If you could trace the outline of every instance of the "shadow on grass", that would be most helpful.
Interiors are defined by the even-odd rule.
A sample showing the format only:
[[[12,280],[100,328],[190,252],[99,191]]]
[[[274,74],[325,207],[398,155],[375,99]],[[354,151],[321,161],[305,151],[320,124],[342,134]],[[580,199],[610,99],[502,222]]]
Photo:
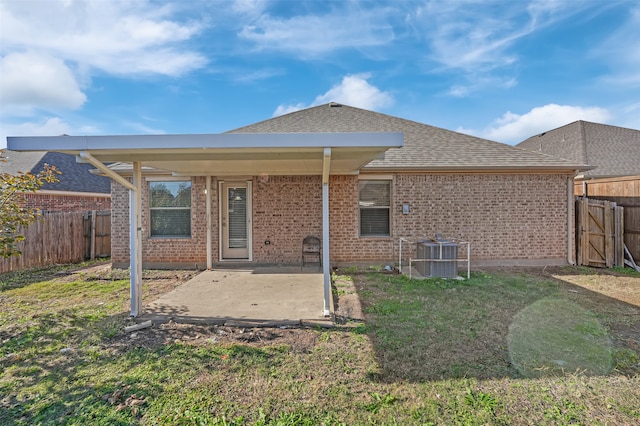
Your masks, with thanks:
[[[36,283],[71,274],[79,269],[109,263],[109,258],[102,258],[94,261],[89,261],[78,264],[66,264],[62,265],[56,264],[42,267],[32,268],[20,271],[0,273],[0,292],[12,289],[21,288]]]
[[[640,336],[637,323],[640,307],[614,299],[553,277],[551,272],[541,268],[524,272],[514,270],[473,273],[471,280],[462,281],[438,279],[411,280],[406,277],[371,273],[351,275],[362,303],[366,318],[364,330],[372,341],[377,360],[381,368],[378,379],[382,381],[423,381],[460,378],[488,379],[492,378],[558,375],[573,373],[589,375],[602,374],[614,369],[619,373],[632,376],[640,371],[638,360]],[[545,300],[562,301],[554,307],[562,306],[553,327],[545,327],[545,309],[530,309],[525,317],[520,313],[532,306],[546,306]],[[531,359],[514,353],[537,347],[540,364],[530,363]],[[582,273],[577,268],[555,270],[569,274]],[[585,353],[584,346],[593,351],[582,358],[571,354]],[[546,356],[550,356],[551,367],[543,362]],[[576,323],[576,311],[584,316]],[[576,338],[583,347],[565,336]],[[561,353],[563,357],[553,357],[554,351]],[[595,364],[583,365],[583,358]],[[523,342],[530,338],[540,339],[535,342]],[[522,367],[522,359],[526,360],[527,368]]]

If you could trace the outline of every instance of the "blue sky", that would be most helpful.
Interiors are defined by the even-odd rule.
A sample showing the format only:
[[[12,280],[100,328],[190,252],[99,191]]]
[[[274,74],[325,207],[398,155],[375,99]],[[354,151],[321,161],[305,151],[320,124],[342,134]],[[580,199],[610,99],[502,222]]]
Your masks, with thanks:
[[[335,101],[511,144],[579,119],[640,129],[640,1],[593,0],[548,0],[298,1],[240,0],[232,1],[0,0],[0,147],[6,146],[6,136],[192,133],[219,133],[309,106]]]

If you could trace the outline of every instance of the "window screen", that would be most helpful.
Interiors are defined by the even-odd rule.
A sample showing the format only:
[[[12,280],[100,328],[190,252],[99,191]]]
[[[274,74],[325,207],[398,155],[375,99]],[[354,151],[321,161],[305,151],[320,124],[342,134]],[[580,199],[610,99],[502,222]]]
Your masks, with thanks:
[[[360,236],[390,236],[390,216],[391,194],[391,182],[378,180],[376,181],[359,181],[359,188],[360,231]]]
[[[167,181],[165,182],[150,182],[150,233],[152,237],[191,237],[191,181]]]

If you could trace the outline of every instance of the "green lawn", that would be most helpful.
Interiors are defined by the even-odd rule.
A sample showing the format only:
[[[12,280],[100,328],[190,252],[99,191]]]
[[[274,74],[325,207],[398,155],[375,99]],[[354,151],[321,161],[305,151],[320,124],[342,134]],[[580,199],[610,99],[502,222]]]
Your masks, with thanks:
[[[0,424],[215,425],[503,424],[632,424],[640,422],[640,382],[638,353],[640,330],[640,307],[588,291],[536,273],[510,272],[474,273],[471,280],[416,280],[380,273],[346,273],[336,276],[336,296],[357,290],[363,305],[367,322],[349,322],[330,330],[310,329],[237,330],[211,326],[156,327],[125,336],[123,329],[127,316],[128,282],[117,275],[95,277],[79,274],[63,279],[46,272],[0,276]],[[593,274],[590,270],[571,268],[570,274]],[[640,286],[640,277],[625,277]]]

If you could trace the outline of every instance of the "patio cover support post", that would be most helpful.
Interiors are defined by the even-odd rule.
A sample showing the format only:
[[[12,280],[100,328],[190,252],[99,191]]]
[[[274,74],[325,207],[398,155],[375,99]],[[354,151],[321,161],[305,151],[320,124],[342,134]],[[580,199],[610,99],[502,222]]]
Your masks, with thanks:
[[[206,264],[207,270],[212,270],[212,229],[211,206],[211,176],[206,176],[206,187],[205,191],[206,203],[206,239],[207,237],[206,246],[206,251],[207,259]]]
[[[323,161],[322,190],[322,197],[323,235],[322,242],[323,256],[322,263],[323,267],[324,289],[324,305],[323,316],[330,316],[330,288],[331,282],[329,248],[330,243],[329,234],[329,176],[331,156],[331,148],[325,146],[324,150]]]
[[[142,168],[140,162],[133,162],[133,185],[134,189],[129,191],[130,199],[130,277],[131,317],[136,317],[140,315],[142,306],[142,257],[141,236],[142,232],[141,211],[141,207],[142,199],[141,195],[142,181]]]

